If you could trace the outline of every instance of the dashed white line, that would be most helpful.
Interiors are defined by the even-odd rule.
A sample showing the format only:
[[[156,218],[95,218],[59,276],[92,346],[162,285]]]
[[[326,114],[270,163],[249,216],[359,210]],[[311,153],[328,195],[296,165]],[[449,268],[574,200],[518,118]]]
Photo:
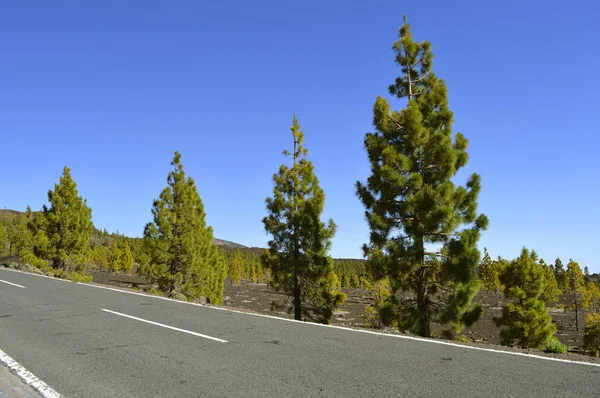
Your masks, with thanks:
[[[26,288],[26,287],[21,285],[6,281],[2,280],[0,280],[0,283],[4,283],[10,285],[21,288]]]
[[[222,339],[202,334],[188,330],[175,327],[155,322],[147,320],[133,316],[106,309],[101,309],[103,311],[128,318],[147,323],[158,326],[177,331],[208,339],[223,343],[227,343],[227,341]]]
[[[48,398],[60,398],[64,397],[61,395],[45,383],[38,378],[17,362],[1,350],[0,351],[0,366],[7,366],[10,371],[18,377],[27,385],[31,387],[43,397]]]

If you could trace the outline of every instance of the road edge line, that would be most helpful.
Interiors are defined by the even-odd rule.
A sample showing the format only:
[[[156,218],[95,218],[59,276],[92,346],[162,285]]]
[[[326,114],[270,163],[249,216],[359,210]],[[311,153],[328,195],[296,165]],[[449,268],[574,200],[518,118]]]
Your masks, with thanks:
[[[72,283],[72,281],[67,279],[63,279],[52,276],[43,275],[31,272],[24,271],[11,268],[7,267],[0,266],[0,270],[5,270],[18,273],[40,277],[51,279],[59,281],[68,282]]]
[[[30,387],[43,397],[46,398],[64,398],[63,396],[49,386],[4,352],[0,349],[0,364],[5,366],[25,384]]]
[[[133,292],[116,288],[87,283],[77,283],[75,284],[82,285],[136,295],[145,297],[158,299],[196,306],[204,308],[241,314],[245,315],[261,317],[306,325],[350,331],[360,333],[391,337],[402,339],[449,346],[480,351],[527,357],[532,358],[578,365],[584,365],[596,367],[600,367],[598,363],[571,360],[526,353],[501,350],[499,349],[479,347],[460,344],[442,340],[430,339],[401,334],[396,334],[357,329],[348,327],[307,322],[270,315],[247,312],[232,309],[210,305],[206,305],[178,300],[170,298],[137,292]]]

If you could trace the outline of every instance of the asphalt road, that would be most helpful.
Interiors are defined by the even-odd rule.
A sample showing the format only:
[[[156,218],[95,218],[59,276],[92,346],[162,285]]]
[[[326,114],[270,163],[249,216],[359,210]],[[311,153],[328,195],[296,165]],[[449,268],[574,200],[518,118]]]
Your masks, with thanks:
[[[394,396],[403,397],[477,397],[488,396],[547,397],[562,396],[585,397],[600,396],[600,367],[552,361],[319,326],[244,314],[130,294],[0,269],[0,333],[0,349],[65,397],[346,397]]]

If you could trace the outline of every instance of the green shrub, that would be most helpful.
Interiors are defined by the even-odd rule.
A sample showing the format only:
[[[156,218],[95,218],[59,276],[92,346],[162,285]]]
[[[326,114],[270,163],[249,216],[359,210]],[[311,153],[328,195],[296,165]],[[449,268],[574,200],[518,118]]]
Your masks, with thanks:
[[[75,282],[91,283],[93,278],[91,277],[93,276],[84,275],[74,271],[69,273],[68,274],[67,278],[72,281]]]
[[[546,352],[563,354],[567,352],[568,351],[568,347],[557,339],[556,338],[552,338],[547,344],[545,350]]]
[[[600,313],[591,312],[586,316],[585,320],[584,339],[583,337],[584,344],[583,346],[589,353],[598,357],[600,353]]]
[[[174,291],[168,296],[171,298],[177,300],[183,301],[187,301],[187,297],[182,293],[178,291]]]
[[[146,291],[149,294],[161,296],[163,296],[163,292],[162,292],[157,289],[153,287],[152,287]]]
[[[454,340],[465,343],[471,342],[471,338],[470,340],[467,336],[461,335],[456,335],[455,337],[454,335]]]

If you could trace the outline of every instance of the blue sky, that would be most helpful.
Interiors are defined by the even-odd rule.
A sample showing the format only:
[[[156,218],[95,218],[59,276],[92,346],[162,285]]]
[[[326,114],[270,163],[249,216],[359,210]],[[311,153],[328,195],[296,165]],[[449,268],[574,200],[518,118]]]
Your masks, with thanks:
[[[490,226],[480,242],[494,256],[516,257],[523,245],[536,250],[546,261],[574,259],[600,272],[600,261],[596,248],[600,241],[599,167],[597,162],[600,78],[599,25],[600,6],[593,1],[551,2],[544,1],[464,2],[345,1],[233,1],[211,2],[189,1],[58,1],[50,2],[0,2],[0,145],[2,156],[0,207],[22,210],[29,204],[36,210],[46,202],[46,192],[57,181],[65,164],[69,166],[81,192],[92,208],[96,226],[138,237],[151,217],[151,203],[165,185],[174,149],[181,151],[186,171],[195,179],[217,237],[253,246],[264,246],[268,239],[260,219],[266,214],[264,200],[272,191],[272,175],[284,160],[280,152],[291,145],[291,118],[295,111],[306,135],[305,143],[327,197],[325,217],[333,217],[339,226],[331,254],[337,257],[361,257],[361,246],[369,237],[362,206],[355,194],[354,181],[367,179],[369,168],[362,138],[372,127],[372,105],[377,95],[387,95],[387,87],[399,73],[390,50],[405,12],[408,16],[415,39],[433,43],[434,70],[448,85],[450,106],[455,115],[454,131],[460,131],[470,140],[470,162],[457,177],[464,182],[468,173],[479,172],[484,180],[479,209],[490,217]]]

